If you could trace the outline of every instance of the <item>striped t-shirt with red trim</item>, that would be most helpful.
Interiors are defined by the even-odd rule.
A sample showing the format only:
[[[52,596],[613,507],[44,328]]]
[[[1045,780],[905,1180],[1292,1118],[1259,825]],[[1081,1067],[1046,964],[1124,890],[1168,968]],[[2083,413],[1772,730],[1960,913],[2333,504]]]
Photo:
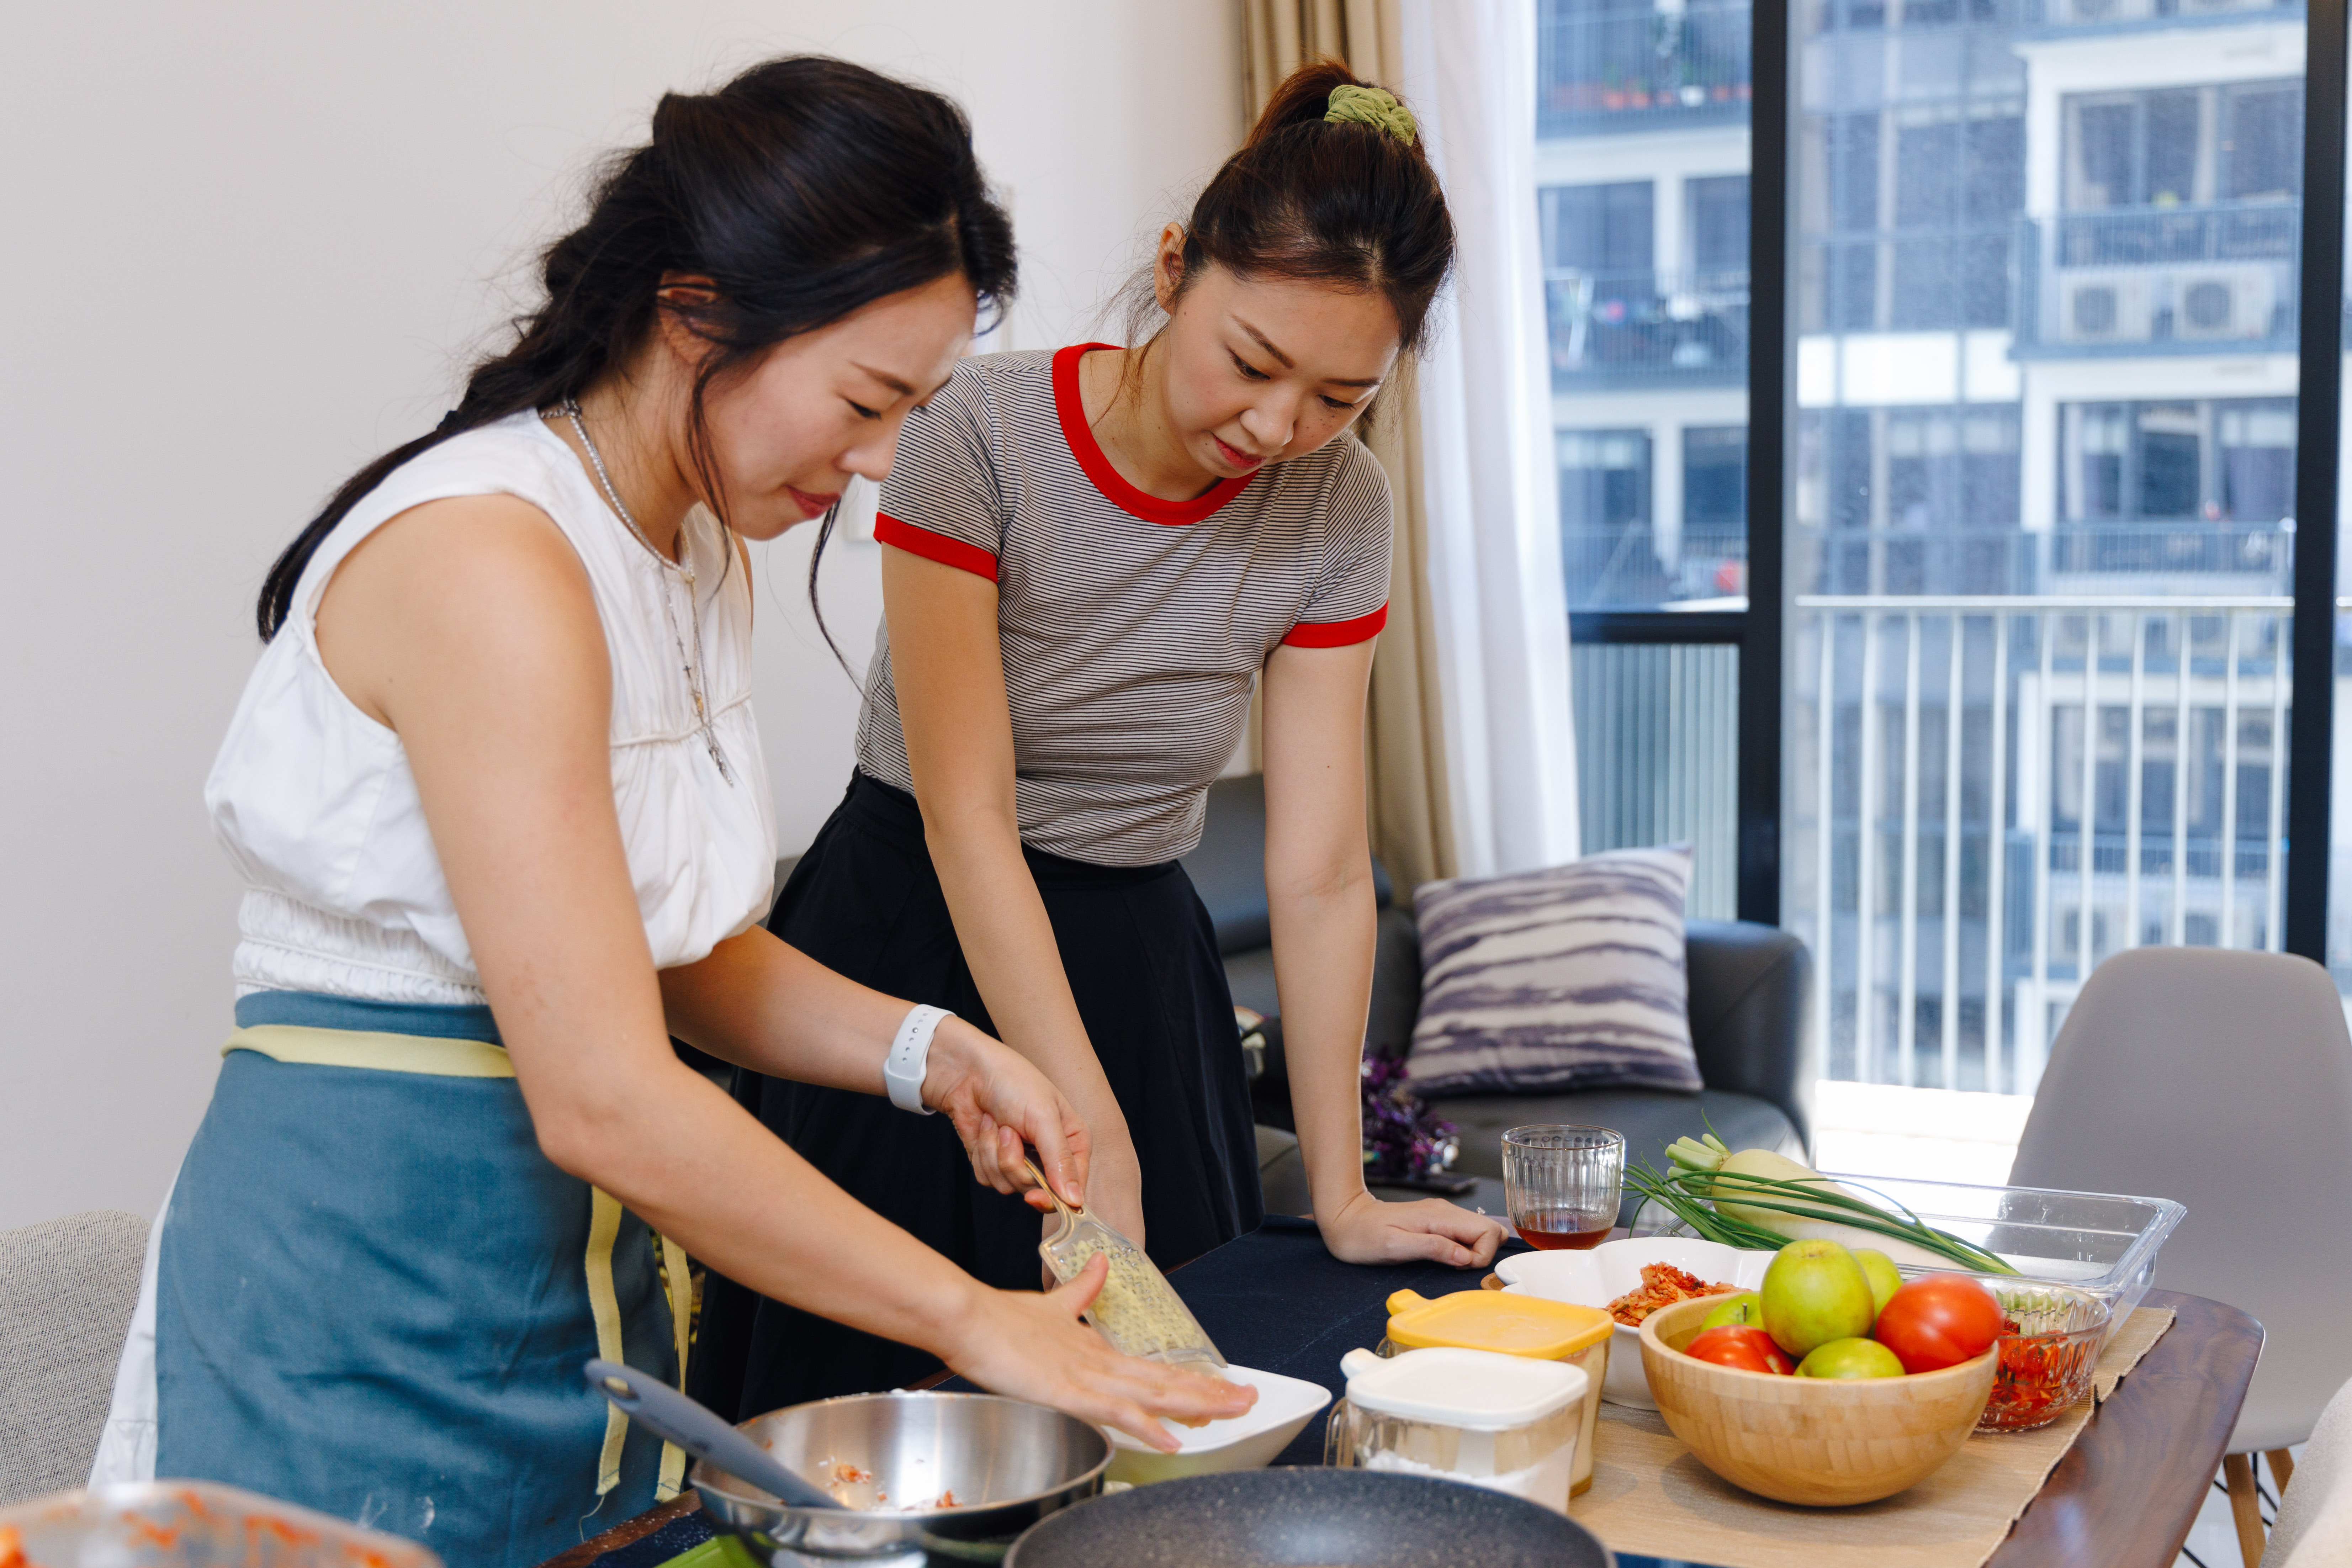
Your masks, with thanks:
[[[1207,788],[1230,757],[1244,725],[1255,675],[1278,644],[1333,647],[1372,638],[1386,620],[1391,540],[1390,492],[1379,464],[1351,435],[1183,502],[1155,499],[1127,483],[1106,459],[1084,417],[1076,373],[1090,345],[967,359],[943,390],[908,417],[881,499],[876,536],[886,543],[993,579],[1013,731],[1019,825],[1024,843],[1059,857],[1108,866],[1149,865],[1178,858],[1200,841]],[[857,732],[857,766],[877,779],[912,790],[885,626],[878,632]]]

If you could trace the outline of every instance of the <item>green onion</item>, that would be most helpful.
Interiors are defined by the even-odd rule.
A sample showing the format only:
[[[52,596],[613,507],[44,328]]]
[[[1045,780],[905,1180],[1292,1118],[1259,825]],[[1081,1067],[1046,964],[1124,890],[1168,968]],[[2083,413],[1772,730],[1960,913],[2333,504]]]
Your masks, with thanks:
[[[1765,1226],[1721,1214],[1709,1200],[1728,1197],[1746,1209],[1762,1209],[1813,1222],[1845,1226],[1906,1242],[1973,1271],[2013,1276],[2018,1271],[1996,1255],[1921,1221],[1914,1211],[1889,1197],[1900,1215],[1891,1214],[1820,1177],[1820,1184],[1707,1169],[1692,1169],[1676,1161],[1665,1175],[1636,1165],[1625,1180],[1643,1199],[1660,1204],[1701,1237],[1744,1248],[1777,1249],[1790,1239]]]

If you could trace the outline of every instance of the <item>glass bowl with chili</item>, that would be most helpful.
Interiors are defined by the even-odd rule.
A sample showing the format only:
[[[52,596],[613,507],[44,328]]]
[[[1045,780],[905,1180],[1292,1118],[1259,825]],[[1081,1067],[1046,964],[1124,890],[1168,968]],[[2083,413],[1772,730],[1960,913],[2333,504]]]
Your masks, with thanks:
[[[1979,1432],[2021,1432],[2047,1426],[2089,1393],[2111,1313],[2108,1303],[2090,1292],[2063,1286],[2037,1284],[1996,1287],[1994,1292],[2004,1312],[2004,1331],[1996,1342],[1998,1360],[1992,1391],[1976,1428]]]

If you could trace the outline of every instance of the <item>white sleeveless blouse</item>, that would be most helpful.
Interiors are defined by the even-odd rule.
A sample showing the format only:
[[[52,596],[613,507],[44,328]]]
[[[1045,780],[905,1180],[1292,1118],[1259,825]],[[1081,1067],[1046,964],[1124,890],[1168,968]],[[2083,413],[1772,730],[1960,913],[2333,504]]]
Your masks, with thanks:
[[[733,546],[713,518],[698,507],[687,521],[698,577],[705,694],[733,782],[721,775],[704,742],[663,597],[671,595],[678,634],[692,637],[682,590],[665,582],[667,569],[611,510],[572,451],[539,417],[526,413],[457,437],[403,465],[341,521],[306,567],[282,630],[265,650],[245,689],[205,791],[215,833],[247,883],[232,972],[239,993],[281,988],[410,1004],[480,1004],[486,999],[398,736],[355,708],[323,667],[314,631],[318,604],[341,561],[382,522],[425,501],[467,495],[512,494],[540,508],[560,526],[586,567],[612,666],[612,776],[624,847],[656,967],[692,963],[765,915],[777,847],[770,790],[750,699],[751,599],[744,562],[719,567]]]

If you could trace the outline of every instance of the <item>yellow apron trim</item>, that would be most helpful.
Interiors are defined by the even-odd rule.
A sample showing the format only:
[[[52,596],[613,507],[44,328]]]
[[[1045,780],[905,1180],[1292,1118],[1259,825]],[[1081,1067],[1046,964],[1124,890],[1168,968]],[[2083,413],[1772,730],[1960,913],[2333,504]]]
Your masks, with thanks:
[[[238,1029],[223,1044],[223,1056],[238,1049],[252,1050],[283,1063],[331,1066],[448,1077],[513,1079],[516,1075],[509,1055],[502,1047],[480,1041],[278,1025],[266,1025]]]
[[[596,1330],[599,1359],[620,1363],[626,1363],[613,1267],[613,1255],[623,1210],[618,1201],[601,1189],[592,1188],[593,1208],[585,1260],[588,1292]],[[596,1494],[601,1498],[617,1487],[627,1420],[619,1408],[606,1402],[607,1423],[599,1463]]]
[[[504,1047],[483,1041],[267,1024],[236,1030],[224,1044],[221,1054],[248,1049],[283,1063],[328,1066],[458,1078],[513,1079],[517,1074]],[[592,1215],[583,1267],[600,1359],[626,1363],[612,1259],[624,1209],[616,1198],[592,1187]],[[688,1350],[691,1297],[687,1255],[677,1242],[660,1237],[682,1388]],[[595,1491],[600,1499],[617,1487],[628,1418],[609,1403]],[[673,1500],[682,1489],[686,1455],[673,1444],[664,1444],[656,1500]]]
[[[684,1247],[670,1238],[656,1233],[667,1281],[677,1365],[683,1389],[688,1362],[692,1307],[688,1261]],[[656,1491],[657,1503],[673,1500],[682,1489],[687,1456],[677,1446],[665,1441]]]

